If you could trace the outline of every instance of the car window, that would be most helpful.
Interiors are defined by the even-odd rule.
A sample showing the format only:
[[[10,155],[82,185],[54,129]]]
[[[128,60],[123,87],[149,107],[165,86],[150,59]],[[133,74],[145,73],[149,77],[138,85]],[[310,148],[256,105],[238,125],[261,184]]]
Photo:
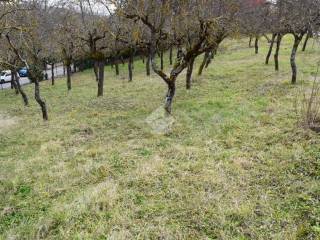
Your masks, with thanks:
[[[1,76],[5,76],[5,72],[1,72]]]

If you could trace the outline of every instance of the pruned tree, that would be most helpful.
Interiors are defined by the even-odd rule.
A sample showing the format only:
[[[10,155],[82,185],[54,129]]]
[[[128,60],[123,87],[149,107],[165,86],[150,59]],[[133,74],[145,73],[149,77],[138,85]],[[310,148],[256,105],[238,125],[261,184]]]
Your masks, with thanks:
[[[169,115],[172,111],[172,103],[175,95],[176,87],[176,81],[181,72],[186,69],[195,58],[205,52],[215,48],[234,28],[232,20],[236,11],[236,1],[220,1],[208,0],[199,2],[197,1],[159,1],[155,0],[149,1],[142,0],[138,1],[122,1],[110,0],[109,2],[115,7],[118,14],[136,22],[138,21],[148,28],[149,35],[147,40],[149,47],[152,69],[167,85],[167,91],[165,103],[165,109]],[[158,51],[162,41],[169,39],[169,36],[176,36],[170,38],[175,40],[179,39],[180,42],[174,42],[178,48],[178,52],[176,60],[169,73],[166,73],[159,68],[155,59],[157,51]]]

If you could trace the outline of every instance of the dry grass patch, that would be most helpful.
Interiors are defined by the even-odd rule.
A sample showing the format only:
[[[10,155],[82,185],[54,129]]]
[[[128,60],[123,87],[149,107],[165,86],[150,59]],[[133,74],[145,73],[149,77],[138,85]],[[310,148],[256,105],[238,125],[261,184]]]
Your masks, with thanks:
[[[0,113],[0,133],[4,133],[4,132],[12,127],[17,124],[19,119],[16,117],[12,117],[6,114],[2,113]]]

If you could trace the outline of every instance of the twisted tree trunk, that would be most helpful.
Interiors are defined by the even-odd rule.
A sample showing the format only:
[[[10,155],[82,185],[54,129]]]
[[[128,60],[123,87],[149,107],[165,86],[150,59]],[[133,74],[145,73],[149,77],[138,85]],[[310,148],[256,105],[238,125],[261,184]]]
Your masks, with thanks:
[[[268,65],[269,63],[270,58],[272,53],[275,40],[277,34],[273,34],[272,37],[270,44],[269,50],[267,55],[266,58],[265,64]]]
[[[296,54],[300,43],[303,37],[303,34],[302,36],[294,35],[294,42],[291,54],[290,60],[292,71],[292,78],[291,82],[292,84],[296,84],[297,80],[297,71],[296,58]]]
[[[29,101],[27,96],[26,94],[21,87],[20,82],[20,78],[17,72],[15,71],[13,71],[13,75],[14,81],[16,84],[18,91],[21,95],[24,103],[26,107],[27,106],[29,105]]]
[[[172,107],[173,99],[175,95],[176,88],[175,79],[174,79],[169,82],[167,82],[167,86],[168,88],[165,101],[165,105],[164,107],[167,113],[170,114],[172,113]]]
[[[214,58],[215,54],[216,54],[216,50],[214,50],[210,52],[209,55],[209,56],[206,62],[205,67],[205,68],[209,68],[208,67]]]
[[[310,31],[308,31],[308,35],[307,33],[303,46],[302,51],[305,52],[309,39],[312,37],[312,32]]]
[[[210,56],[210,51],[206,51],[208,52],[205,52],[203,60],[200,66],[198,71],[198,75],[201,76],[204,68],[206,64],[208,59]]]
[[[276,50],[274,55],[275,69],[277,71],[279,71],[279,53],[282,39],[283,35],[279,33],[277,36],[276,43]]]
[[[35,99],[37,103],[38,103],[41,108],[43,120],[44,119],[46,122],[48,119],[47,107],[45,101],[41,98],[40,93],[40,83],[39,85],[40,80],[41,80],[39,76],[35,76],[34,78],[33,76],[34,85],[35,89],[34,87],[35,93],[34,91],[35,97]]]
[[[11,70],[11,89],[15,89],[15,94],[18,95],[19,93],[19,92],[15,79],[15,75],[14,70]]]
[[[188,65],[186,77],[186,89],[191,89],[192,79],[192,75],[194,64],[195,58],[193,58],[189,61]]]

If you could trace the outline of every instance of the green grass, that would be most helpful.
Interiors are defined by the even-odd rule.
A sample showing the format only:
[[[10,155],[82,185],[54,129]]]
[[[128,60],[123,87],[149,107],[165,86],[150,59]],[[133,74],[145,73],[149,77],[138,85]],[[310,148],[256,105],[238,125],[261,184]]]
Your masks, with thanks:
[[[192,90],[186,91],[184,85],[184,75],[180,77],[173,110],[176,122],[171,133],[164,136],[152,135],[144,120],[163,103],[166,85],[156,76],[146,77],[141,60],[135,62],[135,74],[133,83],[127,83],[126,66],[121,66],[121,76],[116,77],[113,70],[106,68],[105,93],[104,98],[96,98],[96,85],[92,70],[73,75],[73,91],[67,94],[65,79],[60,79],[53,88],[49,82],[42,82],[42,94],[48,105],[50,121],[42,122],[38,105],[32,99],[30,107],[24,107],[21,98],[10,91],[0,91],[0,113],[15,120],[16,124],[0,130],[0,239],[217,239],[319,239],[320,235],[320,144],[319,135],[298,127],[294,104],[298,87],[309,85],[310,74],[314,73],[320,50],[310,45],[307,52],[298,52],[299,86],[290,86],[289,56],[292,39],[287,37],[282,48],[279,73],[274,72],[272,62],[269,66],[263,65],[267,49],[267,43],[262,41],[259,55],[255,55],[253,49],[247,49],[247,39],[228,41],[224,43],[218,56],[200,78],[195,74],[201,58],[197,62]],[[32,98],[32,86],[26,86],[26,92]]]

